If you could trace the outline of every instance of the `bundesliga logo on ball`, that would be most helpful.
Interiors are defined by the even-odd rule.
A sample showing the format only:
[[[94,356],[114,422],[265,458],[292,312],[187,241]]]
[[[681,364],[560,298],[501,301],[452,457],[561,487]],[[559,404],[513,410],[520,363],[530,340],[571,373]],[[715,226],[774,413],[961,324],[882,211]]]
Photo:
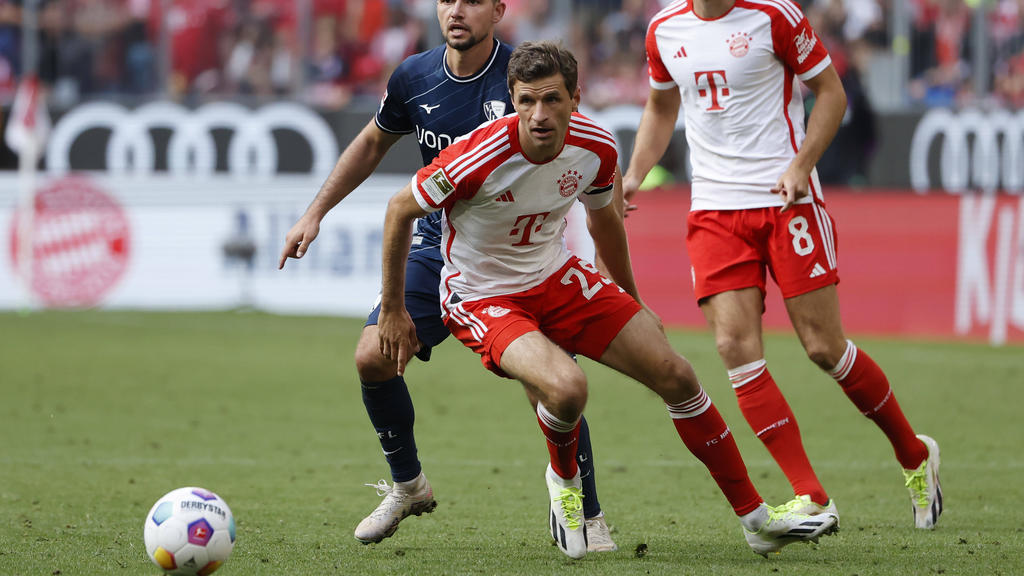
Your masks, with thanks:
[[[186,487],[171,491],[158,500],[150,510],[145,522],[144,535],[145,547],[152,561],[169,574],[187,576],[207,576],[217,570],[230,556],[236,537],[236,529],[233,516],[225,501],[211,491],[195,487]]]

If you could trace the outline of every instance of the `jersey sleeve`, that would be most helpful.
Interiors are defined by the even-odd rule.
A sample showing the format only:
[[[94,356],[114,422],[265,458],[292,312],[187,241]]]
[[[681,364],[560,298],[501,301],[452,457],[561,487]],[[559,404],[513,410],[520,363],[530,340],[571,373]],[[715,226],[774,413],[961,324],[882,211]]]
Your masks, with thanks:
[[[400,65],[389,78],[387,89],[381,99],[379,107],[375,117],[376,126],[386,132],[396,134],[408,134],[414,131],[410,117],[405,108],[405,84],[402,79],[404,66]]]
[[[589,210],[596,210],[607,206],[612,200],[614,182],[618,159],[617,145],[612,134],[594,124],[587,124],[585,129],[588,134],[588,147],[599,156],[600,162],[597,174],[592,182],[578,198]],[[581,115],[576,116],[589,123],[589,119]]]
[[[656,29],[660,21],[656,20],[651,23],[648,28],[645,41],[645,48],[647,59],[650,84],[654,89],[665,90],[673,87],[677,84],[668,71],[663,62],[657,42],[655,34]]]
[[[831,59],[823,43],[817,36],[805,16],[795,3],[788,0],[781,0],[781,9],[772,15],[771,21],[773,46],[777,56],[803,81],[813,78],[826,69],[831,63]]]
[[[472,182],[471,178],[458,181],[451,176],[450,167],[466,150],[470,140],[464,137],[457,140],[447,147],[428,165],[422,168],[413,176],[411,184],[414,198],[425,211],[432,212],[439,210],[455,202],[459,197],[467,195],[466,191]]]

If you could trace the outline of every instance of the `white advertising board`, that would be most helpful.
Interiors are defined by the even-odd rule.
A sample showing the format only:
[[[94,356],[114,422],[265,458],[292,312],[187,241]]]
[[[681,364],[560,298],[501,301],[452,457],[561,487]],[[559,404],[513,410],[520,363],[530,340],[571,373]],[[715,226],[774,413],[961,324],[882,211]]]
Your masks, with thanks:
[[[106,174],[40,175],[33,228],[33,269],[30,291],[19,272],[17,241],[18,185],[16,175],[0,174],[0,310],[30,307],[87,307],[174,310],[224,309],[250,307],[271,312],[365,316],[379,293],[383,216],[387,200],[407,183],[410,175],[379,175],[371,178],[325,217],[317,241],[302,260],[289,260],[283,271],[276,268],[285,234],[319,189],[321,178],[277,176],[255,184],[228,177],[195,179],[162,175],[113,177]],[[581,207],[573,213],[567,230],[570,246],[583,257],[592,257]],[[252,248],[251,260],[237,255],[246,247]]]

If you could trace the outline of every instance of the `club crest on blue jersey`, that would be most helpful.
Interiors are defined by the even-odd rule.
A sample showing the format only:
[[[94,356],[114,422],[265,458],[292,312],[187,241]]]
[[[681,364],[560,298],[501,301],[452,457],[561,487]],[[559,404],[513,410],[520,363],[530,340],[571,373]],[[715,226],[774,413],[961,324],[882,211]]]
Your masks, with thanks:
[[[488,120],[494,120],[502,117],[505,115],[506,103],[502,101],[495,100],[492,100],[484,102],[483,106],[485,114]]]

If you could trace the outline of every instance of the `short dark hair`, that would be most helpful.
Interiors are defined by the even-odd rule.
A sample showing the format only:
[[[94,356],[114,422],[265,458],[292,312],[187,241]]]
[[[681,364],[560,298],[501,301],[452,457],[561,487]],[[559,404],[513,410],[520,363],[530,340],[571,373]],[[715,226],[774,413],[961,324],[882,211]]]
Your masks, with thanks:
[[[511,55],[508,67],[507,80],[509,91],[512,92],[516,81],[530,82],[560,73],[563,77],[570,96],[574,95],[578,81],[578,73],[577,62],[573,54],[567,49],[558,44],[548,41],[532,42],[528,41],[521,44],[515,49]]]

